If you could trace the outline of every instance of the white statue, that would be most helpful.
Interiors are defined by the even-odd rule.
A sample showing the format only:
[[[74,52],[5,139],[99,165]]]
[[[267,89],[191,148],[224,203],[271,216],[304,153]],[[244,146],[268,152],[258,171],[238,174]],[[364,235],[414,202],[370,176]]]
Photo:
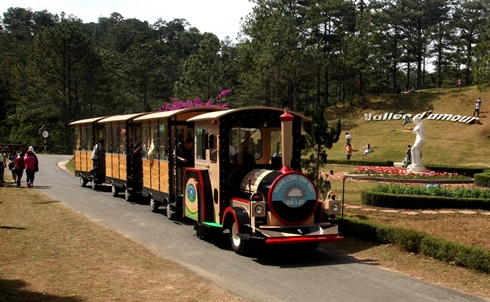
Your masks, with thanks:
[[[408,168],[409,171],[420,172],[424,172],[425,170],[421,163],[421,157],[422,147],[426,140],[424,133],[424,126],[421,122],[421,117],[416,116],[412,119],[416,126],[414,127],[413,131],[416,135],[416,139],[413,145],[411,150],[412,164]]]

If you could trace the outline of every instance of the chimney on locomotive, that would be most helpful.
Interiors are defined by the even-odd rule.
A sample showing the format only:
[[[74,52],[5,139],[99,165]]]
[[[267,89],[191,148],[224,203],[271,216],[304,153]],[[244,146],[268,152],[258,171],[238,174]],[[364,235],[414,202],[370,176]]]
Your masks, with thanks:
[[[282,167],[280,171],[284,173],[284,172],[293,171],[290,167],[291,163],[292,151],[292,141],[293,134],[292,129],[294,117],[289,113],[289,109],[285,107],[285,113],[280,116],[282,132],[281,142],[282,146]]]

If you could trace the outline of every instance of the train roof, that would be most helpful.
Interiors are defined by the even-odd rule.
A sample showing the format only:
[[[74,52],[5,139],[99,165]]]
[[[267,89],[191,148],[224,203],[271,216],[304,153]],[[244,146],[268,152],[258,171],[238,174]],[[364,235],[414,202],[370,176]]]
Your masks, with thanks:
[[[105,118],[107,116],[103,116],[101,117],[89,118],[76,121],[70,123],[69,125],[73,125],[87,123],[92,123],[100,120]]]
[[[223,111],[211,112],[199,115],[188,119],[188,121],[194,121],[211,119],[218,118],[225,116],[229,114],[238,112],[243,111],[257,110],[266,111],[275,111],[283,113],[285,112],[284,109],[272,107],[258,106],[254,106],[256,107],[246,107],[234,109],[230,109]],[[295,116],[299,116],[302,120],[307,121],[311,121],[311,118],[308,117],[296,112],[291,111],[287,111],[292,115]]]
[[[134,118],[139,116],[149,114],[147,113],[134,113],[136,114],[131,114],[121,115],[111,116],[98,121],[100,123],[112,122],[119,121],[126,121]]]
[[[136,118],[135,121],[139,121],[152,119],[159,118],[168,118],[174,116],[178,114],[183,114],[183,113],[200,111],[207,112],[211,111],[212,112],[219,111],[228,110],[228,108],[225,108],[213,106],[203,106],[201,107],[197,107],[187,108],[176,110],[158,112],[152,113]]]

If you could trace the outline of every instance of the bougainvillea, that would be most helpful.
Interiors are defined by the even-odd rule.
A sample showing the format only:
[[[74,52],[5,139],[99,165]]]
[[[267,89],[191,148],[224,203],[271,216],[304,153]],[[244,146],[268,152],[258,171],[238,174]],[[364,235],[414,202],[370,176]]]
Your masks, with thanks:
[[[232,92],[232,88],[221,91],[217,96],[216,100],[208,100],[205,102],[198,98],[191,100],[184,101],[176,98],[170,98],[171,102],[165,102],[163,106],[157,109],[159,112],[166,111],[176,110],[188,108],[201,107],[222,107],[227,108],[229,103],[225,103],[224,100],[225,97]]]
[[[363,166],[361,167],[357,167],[354,169],[355,173],[360,174],[365,174],[374,176],[378,177],[393,178],[399,178],[422,179],[469,179],[469,177],[453,172],[438,172],[432,171],[426,168],[426,172],[413,172],[409,171],[405,168],[399,167],[377,166]]]

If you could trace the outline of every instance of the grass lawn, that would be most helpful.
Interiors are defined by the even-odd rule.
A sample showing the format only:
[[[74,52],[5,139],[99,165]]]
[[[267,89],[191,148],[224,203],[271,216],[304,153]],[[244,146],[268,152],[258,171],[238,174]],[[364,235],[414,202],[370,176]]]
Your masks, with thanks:
[[[34,190],[23,188],[17,189],[13,183],[7,183],[6,187],[0,188],[0,240],[2,247],[0,251],[0,301],[198,301],[245,301],[198,278],[191,272],[167,260],[158,257],[149,250],[114,232],[96,224],[57,201],[52,200]]]

